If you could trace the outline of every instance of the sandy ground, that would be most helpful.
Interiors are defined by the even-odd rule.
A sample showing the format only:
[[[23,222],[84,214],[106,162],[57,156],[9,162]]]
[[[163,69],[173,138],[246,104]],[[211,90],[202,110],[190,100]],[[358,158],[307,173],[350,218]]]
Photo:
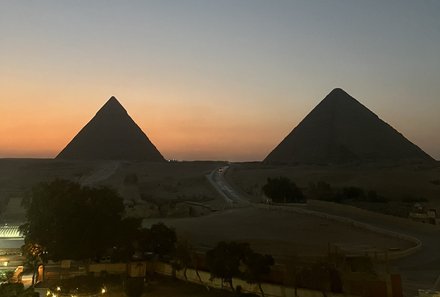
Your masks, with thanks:
[[[233,209],[198,218],[164,219],[160,220],[154,219],[147,219],[143,221],[144,226],[149,226],[154,223],[160,221],[175,228],[178,233],[192,241],[194,245],[207,249],[214,246],[218,242],[224,240],[231,240],[249,242],[254,249],[261,252],[271,254],[276,257],[282,257],[293,254],[307,256],[325,255],[328,250],[328,243],[336,244],[355,248],[376,248],[381,249],[396,248],[403,249],[411,246],[410,243],[374,233],[343,224],[316,217],[287,212],[251,208]]]
[[[135,216],[186,216],[190,214],[197,216],[208,212],[212,209],[219,209],[223,208],[224,201],[212,187],[205,175],[224,163],[216,162],[132,162],[98,161],[92,162],[55,160],[47,159],[0,159],[0,222],[22,222],[24,218],[24,212],[21,208],[21,198],[28,196],[33,186],[44,181],[51,181],[57,178],[67,179],[91,186],[99,186],[104,185],[116,189],[124,199],[132,205],[142,204]],[[134,182],[126,181],[130,178],[136,177]],[[178,204],[183,202],[189,202],[193,204]],[[197,206],[202,203],[202,207]]]
[[[364,166],[341,166],[337,167],[321,166],[269,166],[253,163],[240,163],[231,167],[226,176],[231,185],[249,199],[255,201],[262,201],[262,187],[267,181],[268,177],[286,176],[295,182],[303,191],[306,195],[310,183],[324,181],[330,184],[334,188],[353,186],[363,188],[366,192],[373,190],[387,199],[388,203],[375,203],[360,201],[351,201],[345,202],[355,206],[373,211],[397,216],[406,217],[415,203],[402,201],[409,198],[414,199],[422,198],[428,201],[423,203],[426,207],[440,209],[440,163],[432,165],[380,166],[376,165]]]
[[[102,185],[109,185],[118,189],[128,176],[136,174],[137,184],[141,192],[147,195],[165,198],[172,198],[177,196],[216,195],[216,193],[206,180],[205,175],[223,163],[217,162],[132,162],[98,161],[91,162],[79,161],[68,161],[45,159],[0,159],[0,192],[4,195],[13,196],[27,191],[34,185],[42,181],[50,181],[56,178],[62,178],[77,181],[91,186]]]

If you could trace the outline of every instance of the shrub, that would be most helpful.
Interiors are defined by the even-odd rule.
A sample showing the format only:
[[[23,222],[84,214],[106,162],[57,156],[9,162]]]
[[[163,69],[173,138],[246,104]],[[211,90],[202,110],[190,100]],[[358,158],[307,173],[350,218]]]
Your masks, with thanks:
[[[295,183],[286,177],[279,177],[277,178],[268,178],[266,183],[262,189],[265,195],[269,198],[274,202],[281,203],[305,202],[305,198],[302,192]]]
[[[318,181],[318,182],[309,184],[309,189],[308,189],[310,197],[313,199],[319,200],[330,201],[334,201],[335,197],[335,192],[331,186],[331,185],[326,182],[322,181]]]

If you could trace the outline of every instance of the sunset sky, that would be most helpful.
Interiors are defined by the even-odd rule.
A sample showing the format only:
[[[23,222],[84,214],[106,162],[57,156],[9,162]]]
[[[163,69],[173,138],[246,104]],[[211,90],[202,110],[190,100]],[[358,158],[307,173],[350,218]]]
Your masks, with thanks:
[[[242,161],[263,159],[334,87],[341,87],[436,159],[440,159],[440,0],[354,1],[350,0],[294,1],[245,0],[153,1],[61,1],[28,1],[0,0],[0,157],[54,157],[94,115],[111,96],[116,96],[133,118],[167,159],[208,159]]]

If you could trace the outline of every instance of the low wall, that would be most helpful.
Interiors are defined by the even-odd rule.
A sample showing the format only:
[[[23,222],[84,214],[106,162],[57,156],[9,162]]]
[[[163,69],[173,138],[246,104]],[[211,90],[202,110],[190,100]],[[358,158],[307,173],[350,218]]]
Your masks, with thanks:
[[[93,273],[98,274],[104,271],[110,274],[119,274],[126,273],[127,271],[127,264],[125,263],[95,263],[89,265],[89,272]]]
[[[278,210],[296,213],[306,215],[311,215],[333,221],[349,225],[358,228],[384,235],[411,242],[415,245],[405,250],[395,251],[391,251],[387,252],[387,255],[381,255],[384,257],[388,257],[388,259],[397,259],[405,257],[410,255],[416,252],[422,248],[422,242],[418,239],[414,237],[404,234],[395,232],[381,228],[377,227],[348,218],[344,217],[311,210],[304,208],[304,205],[296,206],[295,204],[289,205],[284,204],[280,205],[272,204],[253,204],[254,207],[262,209],[274,210]]]
[[[195,283],[209,287],[221,289],[229,289],[229,284],[222,284],[221,280],[217,278],[211,280],[210,272],[202,271],[197,271],[193,269],[187,269],[185,279],[184,270],[176,271],[176,277],[179,279],[190,282]],[[266,296],[273,297],[290,297],[294,296],[295,288],[287,287],[281,285],[262,283],[261,285]],[[325,296],[330,297],[355,297],[352,295],[329,293],[323,294],[322,292],[318,291],[297,288],[297,297],[321,297]],[[257,284],[250,284],[243,280],[234,277],[233,282],[233,287],[241,286],[243,292],[256,294],[261,296],[261,294]],[[150,267],[155,272],[164,275],[170,276],[174,273],[171,265],[164,263],[158,262],[156,263],[151,263]]]

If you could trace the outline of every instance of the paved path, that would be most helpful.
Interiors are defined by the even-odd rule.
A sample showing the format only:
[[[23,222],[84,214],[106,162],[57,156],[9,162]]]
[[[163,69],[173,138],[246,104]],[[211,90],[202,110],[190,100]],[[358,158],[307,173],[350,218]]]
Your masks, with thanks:
[[[413,222],[407,219],[394,217],[372,212],[349,206],[315,201],[309,201],[308,209],[315,211],[351,219],[363,223],[379,228],[402,234],[408,235],[419,239],[422,243],[422,248],[417,252],[405,258],[398,260],[393,263],[397,268],[402,277],[403,287],[405,297],[411,297],[416,296],[418,289],[435,289],[440,290],[436,285],[440,285],[440,227]],[[235,205],[249,205],[249,202],[240,197],[239,193],[233,189],[231,185],[225,180],[224,175],[230,166],[226,166],[216,170],[211,173],[209,178],[215,187],[232,207]]]
[[[107,179],[113,175],[119,167],[121,162],[117,161],[109,161],[104,163],[103,163],[97,168],[88,175],[82,178],[81,177],[80,183],[84,186],[91,186],[96,184]]]
[[[250,206],[250,202],[245,199],[241,198],[239,194],[235,191],[225,179],[224,174],[229,168],[229,166],[224,166],[214,170],[209,174],[207,176],[208,179],[213,186],[219,193],[225,201],[225,208],[233,208]]]

